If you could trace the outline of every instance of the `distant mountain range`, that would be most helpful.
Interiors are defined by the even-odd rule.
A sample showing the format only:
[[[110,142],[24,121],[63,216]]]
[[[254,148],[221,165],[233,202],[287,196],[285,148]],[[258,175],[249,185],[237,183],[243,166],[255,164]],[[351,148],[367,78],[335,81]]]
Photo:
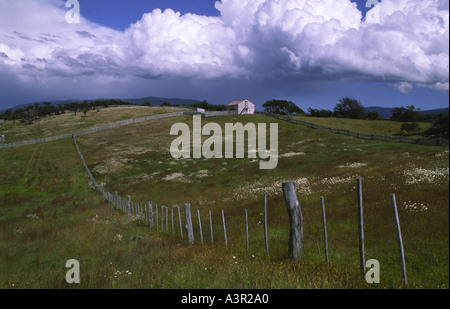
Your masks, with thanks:
[[[178,105],[182,106],[191,105],[202,101],[199,100],[174,98],[169,98],[149,96],[149,97],[134,99],[114,99],[137,105],[142,105],[147,102],[154,106],[160,106],[161,104],[166,102],[172,105]],[[371,112],[376,111],[382,118],[389,119],[391,116],[394,108],[389,108],[373,106],[371,107],[365,107],[367,112]],[[51,105],[62,104],[69,104],[74,102],[81,103],[86,101],[107,100],[111,100],[103,98],[104,99],[80,100],[65,100],[45,101],[53,104]],[[439,108],[441,109],[436,109],[424,111],[420,112],[425,115],[430,114],[438,114],[446,112],[447,108]],[[26,104],[18,105],[12,108],[7,108],[14,110],[20,109],[37,103],[41,104],[45,102],[35,102]],[[1,113],[8,109],[3,109],[5,110],[0,110],[0,114]]]
[[[382,118],[389,119],[391,116],[394,109],[395,108],[375,107],[365,107],[366,111],[367,112],[371,112],[376,111]],[[421,111],[421,114],[425,115],[432,114],[438,114],[443,113],[447,111],[447,108],[441,108],[439,109],[428,110],[426,111]]]
[[[34,102],[15,106],[11,108],[3,109],[5,110],[0,110],[0,114],[6,110],[10,109],[14,111],[20,109],[25,108],[28,106],[32,106],[36,104],[42,104],[45,102],[49,102],[53,105],[61,104],[63,105],[72,103],[76,102],[77,103],[81,103],[86,101],[91,102],[99,100],[101,101],[108,100],[118,100],[126,102],[137,105],[142,105],[147,102],[154,106],[160,106],[161,104],[166,102],[172,105],[178,105],[182,106],[191,105],[202,101],[198,100],[188,99],[172,98],[168,98],[148,96],[150,97],[135,99],[117,99],[109,98],[81,100],[58,100],[50,101]]]

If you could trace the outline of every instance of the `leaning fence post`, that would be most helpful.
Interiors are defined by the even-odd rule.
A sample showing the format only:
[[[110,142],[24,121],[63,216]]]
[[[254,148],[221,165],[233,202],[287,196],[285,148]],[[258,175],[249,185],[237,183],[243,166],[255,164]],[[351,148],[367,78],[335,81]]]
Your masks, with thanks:
[[[360,262],[360,268],[363,275],[365,274],[365,258],[364,239],[364,235],[363,214],[363,209],[362,188],[362,182],[361,178],[358,178],[357,181],[358,204],[358,230],[359,240]]]
[[[269,256],[269,252],[268,237],[267,220],[267,196],[268,195],[264,194],[264,233],[265,239],[266,255]]]
[[[209,211],[209,215],[210,227],[211,240],[211,244],[215,243],[214,242],[213,235],[213,231],[212,218],[211,211]]]
[[[203,245],[203,237],[202,230],[201,221],[200,210],[197,210],[198,217],[199,227],[201,241],[202,247]]]
[[[321,205],[323,221],[324,238],[325,252],[325,256],[327,264],[329,262],[328,249],[327,232],[326,219],[325,206],[324,199],[325,198],[321,197]]]
[[[191,210],[191,205],[189,204],[184,204],[185,215],[186,221],[186,226],[185,226],[187,233],[187,237],[189,245],[194,243],[194,236],[192,223]]]
[[[245,223],[246,239],[246,252],[249,253],[249,241],[248,224],[248,211],[249,210],[245,209]]]
[[[226,230],[226,225],[225,221],[224,210],[222,210],[222,219],[223,223],[224,235],[225,244],[228,249],[227,233]]]
[[[407,278],[404,249],[403,244],[401,231],[398,213],[395,194],[392,194],[391,197],[392,205],[394,214],[394,218],[396,226],[397,233],[397,237],[399,249],[400,257],[402,268],[402,273],[404,285],[406,288],[408,284]]]
[[[301,258],[303,247],[303,219],[300,205],[297,198],[295,182],[294,181],[290,181],[282,184],[283,193],[286,207],[288,212],[290,225],[289,246],[289,255],[292,260],[297,261]]]
[[[183,235],[182,222],[181,217],[180,208],[181,207],[177,206],[179,221],[180,231],[181,237],[183,240]]]

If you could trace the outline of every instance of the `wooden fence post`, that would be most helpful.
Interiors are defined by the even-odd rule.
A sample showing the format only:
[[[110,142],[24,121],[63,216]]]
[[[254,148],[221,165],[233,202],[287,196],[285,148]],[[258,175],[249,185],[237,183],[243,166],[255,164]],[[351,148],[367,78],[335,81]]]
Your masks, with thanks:
[[[184,204],[185,215],[186,221],[186,226],[185,226],[187,233],[187,237],[189,245],[194,243],[194,236],[192,223],[191,210],[191,205],[189,204]]]
[[[157,230],[159,230],[159,216],[158,205],[156,205],[156,221],[157,225],[156,223]]]
[[[267,219],[267,196],[268,195],[264,194],[264,233],[265,239],[266,255],[269,256],[269,252],[268,237]]]
[[[290,225],[289,246],[289,257],[295,261],[298,261],[301,257],[303,249],[303,219],[300,205],[297,198],[295,182],[294,181],[290,181],[282,184],[283,193],[284,195],[285,205],[288,212]]]
[[[403,244],[401,231],[398,213],[395,194],[392,194],[391,197],[392,204],[397,233],[397,237],[399,249],[401,263],[402,269],[403,282],[405,287],[408,285],[406,269],[405,261],[405,257]]]
[[[228,242],[227,238],[226,225],[225,221],[224,210],[222,210],[222,219],[223,223],[224,237],[226,247],[228,248]]]
[[[168,234],[168,207],[164,208],[166,209],[166,231]]]
[[[246,252],[249,253],[249,240],[248,223],[248,211],[249,210],[245,209],[245,223],[246,239]]]
[[[198,217],[199,227],[201,241],[202,247],[203,245],[203,239],[202,228],[201,221],[200,210],[197,210]]]
[[[171,215],[172,231],[172,235],[173,235],[175,234],[174,229],[174,212],[172,207],[171,210]]]
[[[364,239],[364,235],[363,214],[363,208],[362,187],[362,182],[361,178],[358,178],[357,181],[358,204],[358,230],[359,240],[360,262],[360,266],[361,272],[364,276],[365,272],[365,258]]]
[[[161,206],[161,231],[164,232],[164,207],[166,206]]]
[[[131,197],[129,194],[127,197],[127,212],[129,216],[131,213]]]
[[[328,264],[329,260],[328,251],[327,230],[326,219],[325,206],[324,199],[325,198],[321,197],[321,205],[323,221],[324,238],[325,254],[326,261]]]
[[[213,232],[212,218],[211,211],[209,211],[209,215],[210,227],[211,243],[212,244],[214,243]]]
[[[153,223],[154,225],[153,218],[153,214],[152,203],[150,200],[148,203],[148,210],[149,226],[151,228],[153,228]]]
[[[182,240],[183,238],[183,233],[182,222],[181,217],[180,208],[181,207],[177,206],[179,220],[180,232]]]

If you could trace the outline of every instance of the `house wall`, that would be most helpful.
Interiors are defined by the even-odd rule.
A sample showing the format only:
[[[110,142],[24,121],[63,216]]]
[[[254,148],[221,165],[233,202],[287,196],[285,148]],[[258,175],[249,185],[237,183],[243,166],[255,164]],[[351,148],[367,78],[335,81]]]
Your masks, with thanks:
[[[255,110],[255,105],[249,101],[245,101],[240,104],[239,103],[238,113],[240,114],[247,108],[249,109],[242,114],[254,114]]]

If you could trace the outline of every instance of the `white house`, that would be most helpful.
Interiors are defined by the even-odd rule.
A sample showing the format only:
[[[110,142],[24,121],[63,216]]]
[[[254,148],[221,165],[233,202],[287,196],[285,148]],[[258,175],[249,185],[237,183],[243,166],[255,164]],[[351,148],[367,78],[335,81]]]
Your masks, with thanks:
[[[237,100],[228,104],[228,110],[237,110],[239,115],[244,114],[254,114],[255,112],[255,104],[251,102],[248,100]]]

